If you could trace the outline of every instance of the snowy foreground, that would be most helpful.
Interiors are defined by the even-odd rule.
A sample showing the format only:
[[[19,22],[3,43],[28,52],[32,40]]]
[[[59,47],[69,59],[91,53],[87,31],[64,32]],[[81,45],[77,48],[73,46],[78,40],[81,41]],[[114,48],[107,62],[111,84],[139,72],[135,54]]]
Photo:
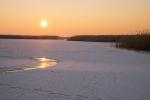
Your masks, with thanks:
[[[80,42],[70,42],[62,40],[6,40],[0,40],[0,100],[150,100],[150,53],[130,51],[126,50],[118,49],[111,47],[112,43],[102,43]],[[58,64],[49,67],[45,66],[48,64],[41,64],[46,68],[40,68],[29,70],[23,70],[26,68],[25,66],[33,68],[39,66],[37,61],[32,59],[43,57],[56,60]]]

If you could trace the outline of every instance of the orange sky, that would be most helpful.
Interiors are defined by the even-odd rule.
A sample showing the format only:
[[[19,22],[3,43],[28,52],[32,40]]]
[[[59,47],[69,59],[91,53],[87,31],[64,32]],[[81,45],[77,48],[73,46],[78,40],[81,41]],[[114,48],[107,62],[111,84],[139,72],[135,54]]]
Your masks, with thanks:
[[[67,36],[85,34],[122,34],[134,32],[138,30],[149,29],[150,29],[150,0],[0,0],[0,34],[8,34],[31,35],[54,35]],[[40,21],[43,19],[47,20],[49,24],[47,28],[42,28],[40,25]]]

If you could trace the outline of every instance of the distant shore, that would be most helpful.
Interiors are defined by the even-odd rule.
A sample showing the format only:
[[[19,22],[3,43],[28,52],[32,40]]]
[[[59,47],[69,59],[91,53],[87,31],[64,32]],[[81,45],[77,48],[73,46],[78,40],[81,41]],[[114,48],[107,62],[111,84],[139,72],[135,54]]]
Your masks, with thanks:
[[[76,35],[78,36],[73,36],[66,39],[69,41],[80,41],[93,42],[119,42],[120,38],[124,36],[125,35]]]
[[[116,47],[118,48],[122,48],[130,50],[146,51],[150,51],[150,32],[148,31],[141,31],[139,32],[135,35],[80,35],[71,37],[66,40],[71,41],[79,41],[94,42],[114,42]]]
[[[57,39],[55,40],[60,39],[62,39],[62,37],[56,36],[49,36],[45,35],[39,36],[25,35],[0,35],[0,39]]]

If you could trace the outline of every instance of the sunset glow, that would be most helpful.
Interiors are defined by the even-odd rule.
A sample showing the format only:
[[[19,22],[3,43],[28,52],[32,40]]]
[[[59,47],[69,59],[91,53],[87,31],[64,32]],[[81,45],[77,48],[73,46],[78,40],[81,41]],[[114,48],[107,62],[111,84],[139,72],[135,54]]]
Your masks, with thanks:
[[[0,34],[8,34],[31,35],[38,35],[36,34],[49,35],[69,36],[76,35],[84,35],[89,34],[93,35],[106,34],[122,34],[131,33],[137,31],[137,30],[150,29],[150,0],[1,0],[0,3]],[[44,18],[46,19],[41,19]]]
[[[42,28],[46,28],[48,25],[48,24],[47,20],[41,20],[41,23],[40,24]]]

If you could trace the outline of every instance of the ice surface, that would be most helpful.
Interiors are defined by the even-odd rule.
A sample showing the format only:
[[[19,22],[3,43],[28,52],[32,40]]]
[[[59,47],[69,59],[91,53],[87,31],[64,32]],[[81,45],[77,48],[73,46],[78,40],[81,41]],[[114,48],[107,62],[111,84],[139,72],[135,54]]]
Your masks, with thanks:
[[[35,70],[31,70],[11,73],[0,73],[0,100],[150,100],[150,53],[130,51],[111,47],[112,43],[103,43],[81,42],[70,42],[62,40],[0,40],[0,68],[9,67],[13,65],[19,66],[23,64],[29,64],[33,65],[36,63],[28,59],[31,58],[36,58],[41,57],[54,59],[58,61],[58,63],[55,67]]]

